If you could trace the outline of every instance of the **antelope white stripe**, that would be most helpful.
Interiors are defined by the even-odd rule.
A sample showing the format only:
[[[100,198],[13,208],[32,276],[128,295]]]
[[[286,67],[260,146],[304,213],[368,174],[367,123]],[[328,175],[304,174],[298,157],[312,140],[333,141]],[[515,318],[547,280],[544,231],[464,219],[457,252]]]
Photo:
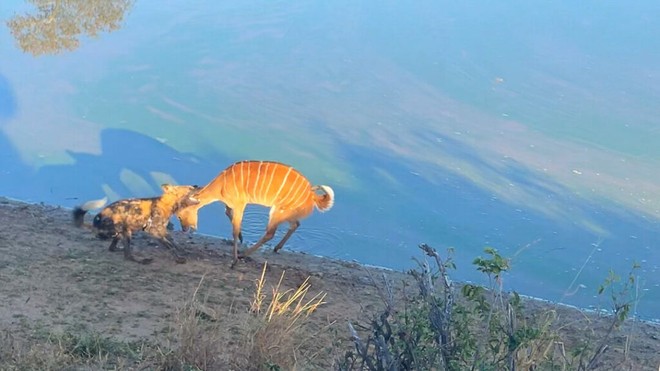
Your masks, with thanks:
[[[299,179],[302,180],[301,185],[297,188],[293,198],[291,202],[295,205],[300,205],[304,203],[304,199],[301,200],[301,198],[305,193],[309,187],[307,183],[308,183],[304,178],[300,177]]]
[[[231,170],[234,187],[234,194],[237,195],[238,195],[238,189],[236,184],[235,167],[231,167]]]
[[[258,196],[257,189],[259,182],[262,164],[262,163],[263,162],[259,161],[256,166],[257,166],[257,174],[256,178],[253,183],[254,183],[253,190],[251,194],[252,198],[252,200],[256,202]]]
[[[292,167],[289,167],[287,172],[285,175],[284,179],[283,179],[279,189],[278,190],[273,199],[270,204],[274,204],[278,199],[278,197],[284,186],[287,182],[287,179],[292,170]]]
[[[264,167],[264,180],[260,185],[257,196],[257,202],[261,203],[262,200],[263,202],[265,198],[264,189],[266,182],[266,178],[268,175],[268,168],[270,164],[270,162],[266,162],[261,165]]]

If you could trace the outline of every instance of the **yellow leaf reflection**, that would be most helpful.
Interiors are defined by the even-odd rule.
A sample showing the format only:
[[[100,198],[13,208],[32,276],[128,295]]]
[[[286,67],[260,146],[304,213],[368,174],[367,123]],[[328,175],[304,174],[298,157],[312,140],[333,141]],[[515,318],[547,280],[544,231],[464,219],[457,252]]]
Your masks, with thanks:
[[[36,56],[46,54],[55,54],[63,51],[76,49],[80,43],[80,36],[96,37],[100,32],[109,32],[119,29],[126,12],[133,4],[135,0],[26,0],[37,8],[33,14],[16,15],[7,22],[13,36],[21,49]]]

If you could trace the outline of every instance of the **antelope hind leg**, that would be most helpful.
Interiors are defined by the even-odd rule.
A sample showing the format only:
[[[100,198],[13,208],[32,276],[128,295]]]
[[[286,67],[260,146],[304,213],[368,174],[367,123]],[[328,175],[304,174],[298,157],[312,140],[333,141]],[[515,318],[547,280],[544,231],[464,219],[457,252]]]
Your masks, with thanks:
[[[291,236],[300,225],[300,222],[296,220],[297,221],[290,222],[290,227],[281,241],[277,244],[273,250],[276,253],[278,253],[280,249],[284,246],[285,243]]]

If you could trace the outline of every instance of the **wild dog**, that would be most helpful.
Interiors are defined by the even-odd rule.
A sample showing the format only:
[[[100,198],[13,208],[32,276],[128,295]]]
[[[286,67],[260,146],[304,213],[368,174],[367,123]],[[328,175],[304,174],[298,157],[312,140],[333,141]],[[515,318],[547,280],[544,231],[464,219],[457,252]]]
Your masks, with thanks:
[[[123,199],[112,203],[104,208],[95,216],[91,225],[84,224],[84,216],[90,210],[101,208],[105,205],[107,199],[90,201],[73,209],[73,224],[78,227],[87,227],[96,232],[96,236],[101,239],[113,238],[108,251],[116,251],[118,243],[121,239],[124,245],[124,259],[144,264],[152,263],[153,259],[147,258],[139,260],[133,257],[131,243],[132,234],[137,231],[144,231],[153,237],[166,248],[171,250],[177,263],[185,263],[185,259],[176,252],[181,249],[168,238],[167,226],[170,218],[176,211],[194,204],[198,202],[187,195],[196,190],[198,186],[176,186],[165,184],[161,186],[163,193],[160,197]]]
[[[299,172],[290,166],[281,163],[268,161],[240,161],[229,166],[207,185],[189,196],[199,203],[179,210],[176,214],[184,231],[191,229],[197,229],[198,213],[199,208],[216,201],[221,201],[226,205],[225,213],[231,221],[233,230],[233,267],[240,258],[246,257],[273,238],[279,225],[284,222],[289,222],[290,226],[283,238],[273,249],[277,253],[300,225],[300,220],[310,215],[315,207],[322,212],[330,210],[334,202],[334,192],[331,187],[323,185],[314,186]],[[265,233],[258,242],[238,256],[238,244],[243,242],[241,230],[242,217],[247,204],[256,204],[270,207],[269,219]]]

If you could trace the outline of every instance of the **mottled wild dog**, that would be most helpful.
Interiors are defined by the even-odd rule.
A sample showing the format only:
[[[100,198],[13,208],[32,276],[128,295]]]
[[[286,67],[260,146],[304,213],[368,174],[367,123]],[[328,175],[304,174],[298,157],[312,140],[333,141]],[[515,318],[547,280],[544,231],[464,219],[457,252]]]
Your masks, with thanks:
[[[322,212],[330,210],[334,202],[334,191],[327,185],[314,186],[301,174],[290,166],[278,162],[262,161],[240,161],[229,166],[207,185],[189,196],[200,203],[193,206],[182,209],[176,213],[184,231],[190,228],[197,229],[198,209],[217,200],[223,202],[226,207],[226,214],[232,223],[234,265],[239,258],[238,249],[239,239],[242,244],[241,224],[246,204],[256,204],[270,207],[269,219],[264,236],[251,247],[245,250],[240,257],[248,256],[273,237],[279,225],[284,222],[289,222],[290,227],[280,242],[275,246],[274,251],[278,252],[300,224],[300,220],[310,215],[315,207]]]
[[[132,233],[138,231],[144,231],[154,237],[165,247],[173,252],[177,263],[185,263],[185,259],[177,254],[178,246],[168,238],[167,225],[171,216],[177,211],[182,208],[194,205],[197,201],[188,197],[193,191],[197,190],[198,186],[176,186],[165,184],[161,186],[163,193],[160,197],[123,199],[110,204],[102,210],[94,217],[92,225],[84,224],[84,216],[89,210],[101,208],[105,205],[106,199],[87,202],[73,209],[73,217],[74,225],[78,227],[88,227],[95,231],[98,238],[105,239],[113,238],[108,250],[116,252],[118,242],[122,239],[124,246],[124,255],[125,259],[145,264],[151,263],[152,259],[146,258],[138,261],[132,254],[131,241]]]

